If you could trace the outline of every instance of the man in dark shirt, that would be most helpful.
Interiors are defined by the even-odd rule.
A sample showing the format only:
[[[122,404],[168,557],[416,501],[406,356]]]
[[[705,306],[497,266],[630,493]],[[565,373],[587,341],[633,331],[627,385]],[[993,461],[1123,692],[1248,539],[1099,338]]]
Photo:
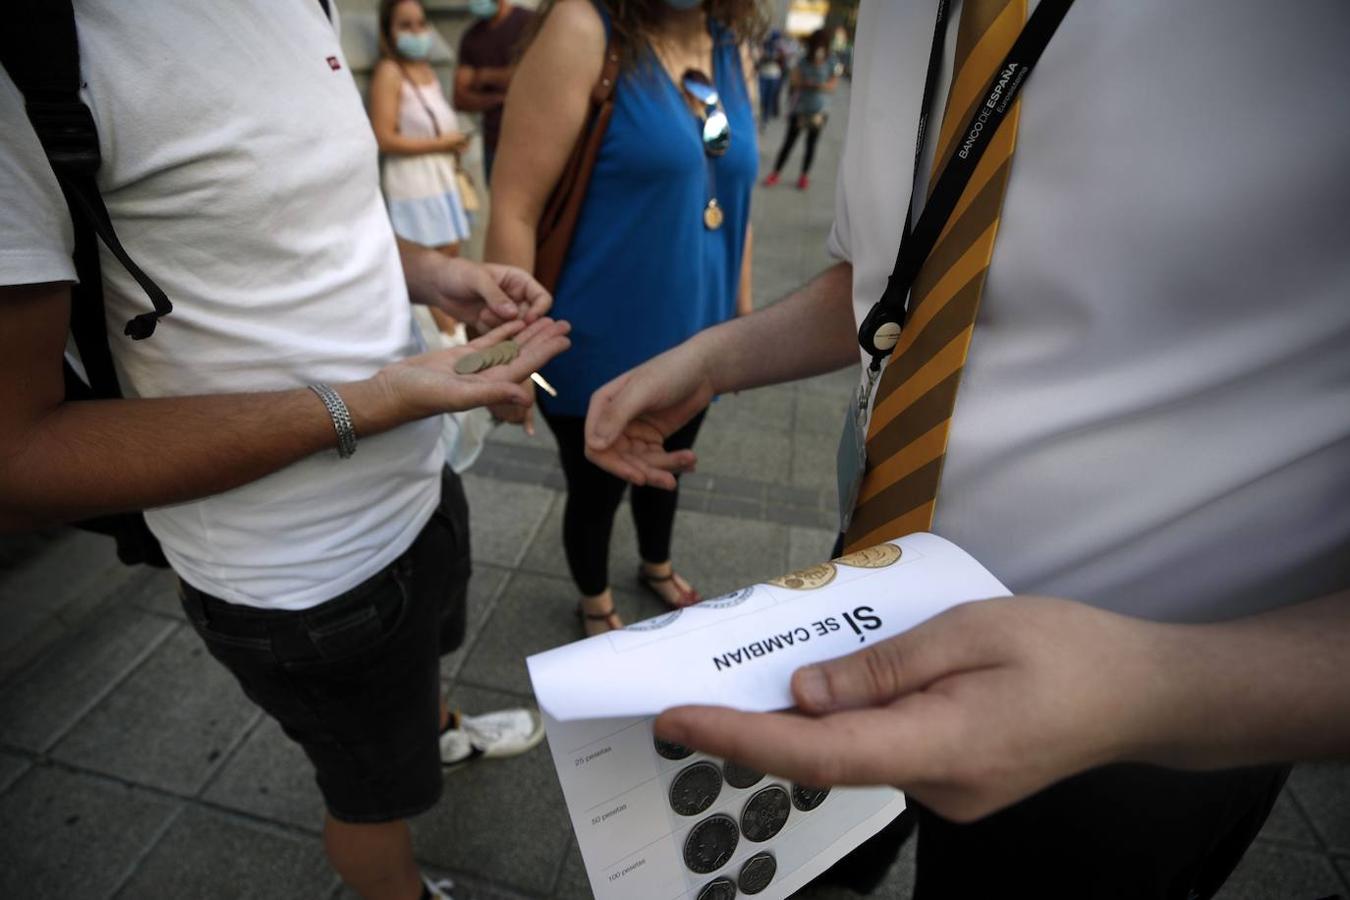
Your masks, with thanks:
[[[471,9],[482,18],[465,32],[461,40],[454,87],[454,105],[460,111],[481,112],[484,149],[483,161],[485,177],[489,180],[499,134],[503,105],[521,43],[533,17],[531,11],[510,4],[487,1],[471,3]]]

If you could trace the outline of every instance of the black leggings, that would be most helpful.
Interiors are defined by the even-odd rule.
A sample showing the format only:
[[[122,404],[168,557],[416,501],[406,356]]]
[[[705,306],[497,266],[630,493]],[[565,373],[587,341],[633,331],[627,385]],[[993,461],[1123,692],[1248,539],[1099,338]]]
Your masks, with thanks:
[[[584,456],[584,417],[546,415],[543,416],[557,439],[567,487],[563,526],[563,541],[569,567],[578,588],[584,596],[597,596],[608,588],[608,557],[614,517],[628,483],[596,466]],[[677,504],[678,492],[652,487],[633,487],[631,505],[642,560],[652,563],[669,561],[673,522]],[[700,413],[665,441],[667,451],[691,449],[706,411]]]
[[[782,170],[794,146],[799,134],[802,130],[806,131],[805,153],[801,175],[806,175],[809,171],[814,159],[817,142],[825,123],[823,116],[819,126],[810,125],[813,116],[793,115],[788,118],[788,128],[774,168],[775,173]]]

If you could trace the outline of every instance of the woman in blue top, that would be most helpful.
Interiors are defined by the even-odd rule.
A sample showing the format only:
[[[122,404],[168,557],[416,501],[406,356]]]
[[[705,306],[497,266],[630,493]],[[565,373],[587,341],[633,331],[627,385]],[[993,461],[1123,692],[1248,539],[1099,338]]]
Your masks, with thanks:
[[[583,424],[591,393],[611,379],[706,328],[749,310],[749,206],[758,160],[746,43],[758,20],[756,0],[561,0],[543,5],[537,33],[517,67],[507,99],[495,173],[486,259],[534,269],[538,219],[586,122],[592,90],[600,77],[607,45],[620,53],[623,68],[613,96],[614,107],[555,293],[554,316],[572,322],[572,349],[541,373],[558,389],[558,398],[539,397],[541,410],[557,438],[568,488],[563,537],[570,569],[582,595],[580,608],[589,634],[620,627],[608,582],[608,552],[613,520],[626,484],[589,463],[584,454]],[[637,486],[631,500],[641,556],[638,580],[673,607],[698,602],[699,594],[671,568],[670,545],[676,498],[673,492]],[[697,432],[701,415],[668,441],[670,448],[689,448]],[[729,144],[710,139],[703,120],[720,124],[719,113],[726,115]]]

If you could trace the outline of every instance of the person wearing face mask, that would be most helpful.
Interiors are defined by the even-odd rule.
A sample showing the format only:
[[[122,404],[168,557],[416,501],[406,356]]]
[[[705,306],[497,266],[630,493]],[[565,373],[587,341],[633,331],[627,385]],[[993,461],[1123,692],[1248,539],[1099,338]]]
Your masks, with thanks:
[[[454,104],[459,110],[482,113],[483,155],[484,176],[490,181],[501,125],[503,106],[514,68],[516,58],[533,17],[533,12],[501,0],[469,0],[468,9],[478,21],[467,30],[461,39],[454,86]]]
[[[814,32],[808,42],[806,56],[793,71],[792,80],[793,96],[787,131],[773,170],[764,181],[766,188],[779,184],[780,174],[802,131],[806,133],[805,153],[801,172],[797,184],[799,191],[809,188],[809,174],[819,137],[828,119],[829,98],[835,89],[837,81],[829,54],[829,40],[825,31]]]
[[[378,13],[382,55],[373,72],[369,97],[372,126],[383,158],[381,176],[393,229],[399,237],[437,249],[450,256],[458,255],[459,244],[469,238],[471,225],[457,184],[458,157],[468,146],[468,137],[458,129],[457,119],[428,60],[434,35],[419,0],[382,0]]]

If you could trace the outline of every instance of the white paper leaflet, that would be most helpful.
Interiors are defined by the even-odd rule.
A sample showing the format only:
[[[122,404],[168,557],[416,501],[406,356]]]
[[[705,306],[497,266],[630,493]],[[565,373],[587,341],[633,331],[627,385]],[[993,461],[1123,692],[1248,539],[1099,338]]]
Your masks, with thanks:
[[[718,704],[756,712],[791,707],[790,676],[802,665],[838,657],[904,631],[959,603],[1009,594],[996,578],[956,546],[932,534],[916,534],[612,632],[532,656],[526,661],[547,729],[548,741],[593,890],[598,900],[724,900],[744,894],[775,900],[789,896],[899,814],[904,809],[904,796],[890,788],[836,788],[825,793],[653,740],[652,719],[662,710],[682,704]]]

